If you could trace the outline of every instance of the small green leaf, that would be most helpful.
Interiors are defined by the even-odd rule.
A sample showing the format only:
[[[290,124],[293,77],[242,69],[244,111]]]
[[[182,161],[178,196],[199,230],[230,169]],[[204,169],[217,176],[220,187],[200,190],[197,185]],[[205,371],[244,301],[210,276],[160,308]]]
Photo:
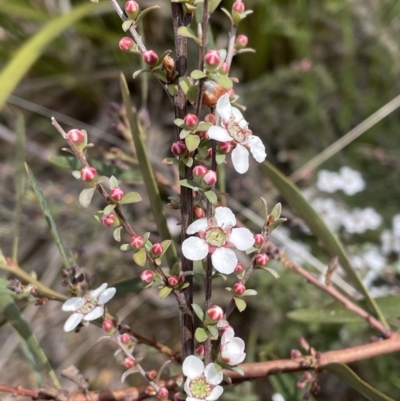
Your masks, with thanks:
[[[176,262],[178,263],[175,263],[170,272],[171,275],[179,276],[180,270],[180,263]]]
[[[168,81],[166,71],[158,68],[154,68],[153,70],[152,68],[152,73],[161,81],[164,83],[167,83]]]
[[[151,70],[149,69],[141,69],[137,70],[133,73],[132,78],[135,79],[142,73],[147,72],[151,72]]]
[[[179,185],[190,188],[196,191],[200,190],[201,189],[195,181],[186,179],[185,179],[178,181]]]
[[[118,181],[115,176],[111,176],[109,179],[109,185],[110,189],[120,186],[118,184]]]
[[[184,139],[189,136],[191,132],[189,131],[191,130],[186,129],[182,129],[179,134],[179,138],[182,139]]]
[[[157,256],[160,258],[166,253],[172,242],[171,240],[165,240],[161,242],[161,243],[163,250],[161,254],[161,255]]]
[[[146,252],[144,248],[141,248],[141,249],[134,253],[133,255],[133,259],[135,262],[137,264],[142,267],[145,265],[146,261]]]
[[[121,235],[122,227],[118,227],[114,230],[113,234],[113,238],[114,236],[115,241],[120,242],[121,240]]]
[[[208,7],[209,13],[212,14],[216,9],[218,7],[222,0],[209,0]]]
[[[202,309],[199,305],[196,304],[192,304],[192,307],[194,312],[198,318],[202,321],[203,321],[204,317],[204,313]]]
[[[208,190],[210,191],[206,191],[204,194],[210,202],[210,203],[215,204],[216,204],[218,200],[217,196],[214,191]]]
[[[123,251],[127,251],[131,249],[131,245],[129,244],[123,244],[120,246],[120,250]]]
[[[192,39],[198,44],[200,44],[200,41],[196,34],[188,27],[184,26],[182,26],[178,28],[178,35],[181,36],[187,37]]]
[[[207,131],[212,125],[211,123],[207,122],[201,122],[196,128],[196,132],[201,131]]]
[[[79,196],[79,201],[80,205],[84,208],[87,208],[90,204],[93,197],[94,193],[96,189],[95,187],[90,187],[92,188],[89,188],[82,190]]]
[[[134,21],[129,19],[125,21],[124,21],[122,25],[122,29],[125,33],[126,32],[130,29],[133,24],[134,26]]]
[[[144,9],[143,10],[143,11],[139,13],[138,17],[136,19],[136,24],[139,25],[142,20],[150,11],[155,10],[160,8],[160,6],[158,5],[154,5]]]
[[[200,143],[200,137],[197,135],[188,135],[185,139],[185,143],[187,148],[189,152],[192,152],[197,149]]]
[[[270,233],[282,224],[287,221],[287,218],[278,218],[278,219],[273,222],[273,223],[268,226],[269,233]]]
[[[80,171],[76,170],[74,171],[72,171],[72,173],[73,177],[80,180],[81,178],[81,176]]]
[[[201,343],[207,340],[208,336],[208,335],[205,329],[200,327],[196,329],[195,334],[195,339],[200,343]]]
[[[217,154],[216,157],[216,161],[217,165],[220,165],[225,162],[226,158],[226,154]]]
[[[160,299],[166,298],[172,291],[173,289],[171,287],[165,286],[159,291],[159,295]]]
[[[184,120],[180,118],[176,118],[174,121],[174,124],[179,127],[183,126],[184,124]]]
[[[203,71],[199,70],[193,70],[190,75],[191,78],[196,80],[201,79],[207,77],[207,76]]]
[[[120,201],[121,206],[122,205],[125,204],[136,203],[142,200],[142,199],[139,193],[135,192],[130,192],[126,194],[125,194]]]
[[[238,312],[243,312],[246,308],[246,302],[242,299],[235,297],[233,298],[237,308],[240,311]]]
[[[103,214],[109,214],[113,212],[116,206],[115,204],[110,204],[106,206],[103,211]]]
[[[276,279],[278,279],[280,277],[278,273],[274,270],[270,268],[266,267],[259,267],[262,269],[267,271]]]
[[[229,90],[230,89],[234,86],[233,85],[232,80],[228,77],[224,75],[218,74],[213,74],[212,77],[213,80],[223,87]]]
[[[142,288],[142,282],[140,278],[136,277],[135,278],[131,278],[120,281],[109,286],[116,288],[117,292],[119,295],[129,293],[133,293],[131,292],[138,293]]]
[[[174,83],[175,84],[172,84],[168,85],[168,92],[171,96],[175,96],[178,92],[178,85]]]
[[[280,218],[281,213],[282,209],[282,207],[281,203],[277,203],[273,208],[272,212],[271,213],[271,217],[273,218],[272,222]]]
[[[256,290],[252,289],[247,289],[243,294],[243,296],[254,296],[258,294]]]
[[[189,101],[192,103],[195,101],[197,94],[198,89],[196,87],[191,80],[187,77],[183,77],[179,79],[179,84],[182,90],[185,94]]]
[[[217,325],[208,325],[207,328],[213,340],[214,340],[218,339],[219,335],[218,330],[216,326]]]

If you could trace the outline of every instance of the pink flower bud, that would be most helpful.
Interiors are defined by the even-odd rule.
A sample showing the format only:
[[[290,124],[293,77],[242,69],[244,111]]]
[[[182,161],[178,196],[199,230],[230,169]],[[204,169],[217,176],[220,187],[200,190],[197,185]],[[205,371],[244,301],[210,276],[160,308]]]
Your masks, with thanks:
[[[221,307],[220,307],[217,305],[213,305],[207,310],[207,314],[211,319],[212,320],[216,322],[220,321],[223,317],[224,316],[224,312]]]
[[[216,116],[210,113],[206,115],[204,119],[205,119],[205,121],[210,123],[214,125],[216,124]]]
[[[81,168],[80,174],[83,181],[92,181],[96,176],[97,172],[95,168],[88,166]]]
[[[142,57],[145,62],[146,63],[151,66],[153,66],[157,63],[158,59],[158,56],[156,52],[152,50],[146,50],[142,55]]]
[[[205,63],[210,66],[214,67],[219,65],[220,61],[220,55],[218,51],[216,50],[210,50],[206,53],[205,58]]]
[[[307,353],[310,348],[309,344],[305,338],[303,337],[301,337],[298,341],[299,345],[306,351],[307,351]]]
[[[153,254],[153,255],[157,256],[161,255],[163,251],[163,247],[161,243],[157,243],[153,244],[151,249]]]
[[[119,48],[123,51],[129,51],[133,48],[135,47],[135,43],[132,38],[128,37],[123,37],[119,42]]]
[[[301,351],[300,351],[296,349],[292,349],[291,351],[290,358],[293,359],[297,358],[302,356],[302,355]]]
[[[230,99],[234,98],[235,94],[235,93],[234,89],[229,89],[227,93],[228,93]]]
[[[227,154],[231,152],[233,149],[233,143],[230,141],[226,142],[220,142],[218,145],[220,151]]]
[[[237,48],[243,48],[247,46],[248,42],[248,37],[245,35],[238,35],[235,42]]]
[[[203,218],[205,217],[205,213],[204,209],[200,208],[202,207],[195,206],[193,209],[193,213],[194,217],[199,218]]]
[[[179,156],[185,153],[186,151],[186,146],[184,142],[182,141],[175,141],[171,146],[171,150],[174,155]]]
[[[193,128],[197,126],[198,124],[198,118],[195,114],[189,113],[187,114],[186,114],[184,118],[184,122],[188,127]]]
[[[212,157],[213,151],[212,153],[212,148],[209,148],[207,151],[206,159],[207,157],[207,159],[211,159]]]
[[[113,324],[112,320],[107,319],[102,322],[102,326],[103,330],[107,332],[111,332],[114,328],[114,324]]]
[[[80,130],[76,129],[71,129],[73,130],[68,131],[67,135],[69,140],[75,144],[77,145],[83,142],[85,138],[85,137],[84,133]]]
[[[178,277],[174,276],[170,276],[167,281],[168,281],[168,285],[172,287],[174,287],[178,284],[179,280]]]
[[[111,198],[117,201],[120,201],[124,195],[124,191],[119,187],[115,187],[110,189],[110,194]]]
[[[306,386],[306,383],[302,381],[298,381],[296,384],[297,389],[301,390],[305,388],[304,387]]]
[[[120,339],[121,343],[127,345],[131,343],[131,336],[127,333],[122,333],[124,334],[120,335]]]
[[[136,1],[132,0],[130,0],[125,3],[125,10],[130,18],[133,19],[137,16],[139,9],[139,5]]]
[[[312,373],[308,372],[304,372],[302,378],[302,380],[306,382],[311,380],[313,377]]]
[[[208,134],[207,131],[197,131],[196,133],[201,139],[205,139],[208,138]]]
[[[195,353],[200,356],[204,356],[205,352],[205,347],[202,345],[200,345],[196,348]]]
[[[208,170],[206,166],[204,165],[198,165],[193,168],[193,176],[196,178],[201,178],[206,174]]]
[[[105,226],[109,227],[113,225],[115,221],[115,215],[113,214],[106,214],[101,217],[101,223]]]
[[[240,0],[238,0],[234,2],[232,6],[232,12],[243,13],[245,11],[245,7],[244,3]]]
[[[143,237],[136,235],[137,236],[132,236],[130,241],[130,245],[135,249],[141,249],[143,247],[144,243]]]
[[[239,263],[238,263],[235,268],[235,273],[239,273],[243,272],[244,268],[243,264]]]
[[[234,284],[233,289],[234,293],[238,295],[242,295],[245,291],[246,289],[245,285],[239,282]]]
[[[216,183],[217,179],[217,174],[216,172],[212,170],[208,170],[206,174],[204,175],[203,180],[207,185],[213,185]]]
[[[135,362],[133,358],[129,357],[128,357],[124,359],[124,366],[128,369],[129,369],[133,366]]]
[[[141,280],[145,283],[151,283],[153,281],[154,277],[154,272],[150,270],[144,270],[140,275]]]
[[[219,66],[219,72],[222,74],[226,75],[228,74],[230,69],[230,65],[228,63],[224,62]]]
[[[264,236],[261,234],[259,233],[254,235],[255,244],[256,246],[260,246],[264,244]]]
[[[269,259],[268,255],[264,254],[266,253],[261,253],[256,256],[256,261],[257,265],[264,266],[268,263]]]
[[[161,387],[158,393],[158,396],[161,398],[168,398],[169,392],[167,388],[166,387],[162,387],[162,389]]]

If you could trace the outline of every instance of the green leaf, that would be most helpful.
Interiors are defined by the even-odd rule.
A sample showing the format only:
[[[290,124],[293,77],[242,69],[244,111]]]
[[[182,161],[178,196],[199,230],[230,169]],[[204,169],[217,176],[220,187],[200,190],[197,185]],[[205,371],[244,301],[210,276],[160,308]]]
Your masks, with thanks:
[[[80,19],[90,14],[94,11],[98,11],[105,6],[94,6],[93,4],[87,3],[74,8],[69,12],[52,19],[27,41],[23,44],[13,56],[0,74],[0,109],[6,100],[33,64],[35,63],[51,41],[59,37],[64,30],[71,26]],[[109,7],[108,3],[106,6]]]
[[[196,80],[201,79],[207,77],[207,76],[203,71],[199,70],[193,70],[190,75],[191,78]]]
[[[378,316],[379,320],[387,327],[389,327],[382,313],[374,299],[371,298],[360,276],[351,266],[347,255],[343,245],[334,233],[331,232],[320,216],[313,208],[294,184],[269,162],[265,161],[262,165],[264,171],[275,187],[278,189],[280,194],[292,208],[306,223],[311,231],[318,239],[331,257],[338,256],[341,265],[356,288],[367,300],[369,310]]]
[[[208,335],[205,329],[200,327],[196,329],[195,334],[195,339],[200,343],[201,343],[207,340],[208,336]]]
[[[136,113],[133,107],[127,83],[125,78],[121,73],[120,80],[121,88],[130,128],[130,130],[136,150],[140,169],[143,176],[153,215],[160,235],[162,240],[171,239],[162,200],[159,192],[157,183],[143,141],[143,136],[138,122]],[[170,268],[177,262],[177,254],[173,242],[166,253],[168,264]]]
[[[166,298],[172,291],[173,289],[170,287],[166,286],[164,287],[159,291],[159,295],[160,299]]]
[[[333,363],[325,366],[323,368],[333,374],[346,384],[353,388],[370,401],[395,401],[395,400],[387,396],[376,389],[366,382],[361,379],[356,373],[347,366],[343,364]]]
[[[199,184],[193,180],[184,179],[179,181],[178,180],[178,184],[182,186],[190,188],[196,191],[200,190]]]
[[[220,85],[229,90],[230,89],[234,86],[233,85],[232,80],[228,77],[224,75],[220,74],[212,74],[211,78]]]
[[[204,313],[202,309],[199,305],[196,304],[192,304],[192,307],[194,312],[198,318],[202,321],[203,321],[204,317]]]
[[[119,186],[118,181],[116,177],[112,175],[109,179],[109,185],[110,189],[114,188]]]
[[[192,152],[197,149],[200,143],[200,137],[197,135],[188,135],[185,139],[185,143],[187,148],[189,152]]]
[[[210,14],[214,12],[221,2],[223,0],[210,0],[208,4],[208,7]]]
[[[82,190],[79,196],[79,201],[80,205],[84,208],[87,208],[90,204],[93,197],[94,193],[96,190],[96,188],[94,187],[90,187],[92,188],[89,188]]]
[[[243,294],[243,296],[254,296],[258,294],[256,290],[252,289],[247,289]]]
[[[237,308],[240,311],[238,312],[243,312],[246,308],[246,303],[243,299],[235,297],[233,298]]]
[[[207,328],[213,340],[216,339],[214,340],[218,339],[219,335],[218,330],[216,326],[217,325],[208,325]]]
[[[117,205],[115,204],[110,204],[106,206],[103,211],[103,214],[108,214],[112,213]]]
[[[141,175],[139,171],[131,169],[122,169],[118,167],[113,165],[109,165],[97,160],[88,160],[88,164],[96,169],[99,176],[116,176],[120,180],[126,183],[141,183],[143,180]],[[59,167],[69,169],[76,170],[80,170],[82,166],[80,162],[76,158],[72,156],[56,156],[49,158],[50,162]],[[80,172],[78,171],[79,175],[80,178]]]
[[[115,240],[115,241],[119,242],[121,241],[121,237],[122,225],[121,227],[117,227],[114,231],[113,233],[113,237]]]
[[[137,264],[142,267],[145,265],[146,261],[146,252],[144,248],[141,248],[141,249],[134,253],[133,255],[133,259],[135,262]]]
[[[125,32],[129,30],[134,23],[134,21],[130,19],[126,20],[122,23],[122,30]]]
[[[179,84],[182,90],[185,94],[188,100],[192,103],[196,100],[198,90],[197,88],[190,79],[186,77],[183,77],[179,79]]]
[[[121,205],[126,204],[136,203],[142,200],[142,199],[139,193],[135,192],[129,192],[124,195],[120,201],[120,203]]]
[[[210,191],[206,191],[204,194],[210,202],[210,203],[215,204],[217,203],[218,199],[217,200],[217,196],[214,191],[209,190]]]
[[[159,5],[153,5],[155,6],[151,6],[145,9],[141,12],[139,14],[137,18],[136,19],[136,25],[139,25],[140,23],[147,14],[151,11],[157,9],[161,8],[160,7]]]
[[[200,44],[200,41],[196,34],[188,27],[184,26],[182,26],[178,28],[178,30],[177,34],[180,36],[182,36],[193,39],[197,44]]]
[[[13,300],[8,294],[0,292],[0,310],[6,319],[19,334],[22,343],[23,341],[41,363],[42,363],[56,388],[61,389],[61,386],[54,371],[38,341]]]
[[[168,85],[168,92],[171,96],[175,96],[178,92],[178,85],[174,83],[175,84],[172,84]]]
[[[196,128],[196,132],[201,131],[207,131],[212,125],[211,123],[207,122],[200,122],[198,126]]]
[[[109,286],[116,288],[118,294],[135,293],[139,293],[142,289],[142,282],[140,278],[134,277],[136,278],[131,278],[120,281]]]
[[[262,269],[267,271],[276,279],[278,279],[280,277],[276,270],[266,267],[259,267]]]
[[[29,166],[25,162],[25,168],[27,172],[30,181],[33,189],[40,203],[43,213],[45,217],[54,241],[59,251],[65,268],[68,270],[71,268],[69,260],[64,245],[60,236],[59,235],[57,228],[50,211],[47,201],[44,196]]]

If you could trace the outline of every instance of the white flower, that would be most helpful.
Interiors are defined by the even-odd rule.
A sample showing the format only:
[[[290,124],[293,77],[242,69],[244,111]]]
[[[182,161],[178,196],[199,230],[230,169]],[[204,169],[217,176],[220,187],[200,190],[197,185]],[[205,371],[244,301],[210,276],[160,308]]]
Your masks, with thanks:
[[[229,274],[233,272],[238,262],[237,257],[234,252],[230,247],[234,246],[239,250],[244,251],[253,246],[254,242],[253,234],[246,228],[233,228],[236,224],[236,219],[232,211],[226,207],[217,207],[215,211],[215,217],[210,219],[204,218],[198,219],[188,226],[187,230],[187,234],[194,234],[198,233],[200,237],[188,237],[182,244],[182,253],[187,259],[195,261],[204,259],[208,253],[212,254],[211,258],[213,267],[218,271],[224,274]]]
[[[64,331],[68,332],[74,330],[82,320],[82,319],[88,321],[94,320],[100,317],[104,314],[104,309],[103,305],[111,299],[116,294],[116,289],[112,287],[107,289],[108,284],[104,282],[101,286],[94,290],[90,291],[82,297],[73,297],[64,302],[62,306],[62,310],[68,312],[74,312],[67,320],[64,325]]]
[[[231,366],[235,366],[243,362],[247,354],[244,351],[245,347],[245,343],[242,339],[238,337],[234,337],[235,333],[232,327],[228,327],[224,332],[221,338],[220,353],[222,358],[224,362]]]
[[[333,193],[342,188],[342,180],[339,174],[338,173],[325,170],[321,170],[318,172],[318,176],[316,185],[319,190],[325,192],[329,193]]]
[[[271,401],[285,401],[284,397],[279,393],[274,393],[276,394],[273,394],[271,399],[273,400]]]
[[[380,226],[382,222],[382,218],[374,209],[369,207],[365,209],[360,209],[358,208],[354,209],[352,213],[348,213],[343,219],[342,223],[345,229],[349,233],[362,233],[368,230],[374,230]]]
[[[216,400],[223,394],[223,387],[218,385],[223,381],[223,375],[222,371],[217,371],[214,364],[211,363],[204,367],[204,363],[197,357],[192,355],[185,358],[182,368],[184,374],[187,378],[184,385],[184,390],[187,395],[186,401],[203,401],[201,400],[212,401]]]
[[[328,199],[322,198],[316,198],[311,202],[315,210],[321,214],[321,216],[330,229],[335,232],[338,231],[343,222],[343,217],[345,213],[344,209],[337,203],[333,199],[327,198]]]
[[[400,214],[398,214],[393,217],[392,222],[394,236],[400,238]]]
[[[266,159],[265,147],[259,137],[252,135],[252,131],[248,127],[248,123],[243,117],[242,113],[236,108],[231,106],[229,99],[229,95],[225,94],[217,101],[216,109],[221,119],[221,126],[211,126],[207,132],[210,138],[220,142],[227,142],[234,141],[236,146],[232,153],[232,162],[236,171],[241,174],[247,172],[249,165],[249,149],[256,161],[260,163]]]
[[[342,167],[340,170],[340,176],[342,181],[341,184],[341,188],[347,195],[351,196],[355,194],[364,190],[366,185],[360,173],[348,167]]]

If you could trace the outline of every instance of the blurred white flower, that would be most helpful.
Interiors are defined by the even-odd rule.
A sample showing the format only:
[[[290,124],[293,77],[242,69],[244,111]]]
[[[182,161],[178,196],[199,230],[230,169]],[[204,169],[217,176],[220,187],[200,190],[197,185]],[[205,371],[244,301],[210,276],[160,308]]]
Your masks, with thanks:
[[[184,390],[187,395],[186,401],[203,401],[201,400],[212,401],[216,400],[223,394],[223,387],[218,385],[223,381],[223,375],[222,370],[218,372],[215,368],[215,364],[211,363],[204,367],[202,360],[195,356],[192,355],[185,358],[182,367],[183,373],[187,378],[184,385]]]
[[[341,177],[338,173],[325,170],[320,170],[318,173],[317,181],[316,185],[319,190],[324,192],[331,193],[335,192],[340,189],[342,189],[342,181]]]
[[[371,269],[373,271],[377,273],[381,272],[385,267],[386,265],[386,259],[382,254],[378,247],[376,246],[371,246],[363,255],[363,257],[367,264]]]
[[[112,287],[107,289],[108,284],[104,282],[101,286],[94,290],[90,291],[82,297],[73,297],[64,302],[62,306],[62,310],[68,312],[73,312],[71,316],[67,320],[64,325],[64,331],[68,332],[74,330],[82,320],[90,321],[101,317],[104,313],[104,309],[103,305],[109,301],[116,293],[116,289]]]
[[[347,195],[351,196],[355,194],[364,190],[366,185],[364,180],[359,172],[348,167],[342,167],[340,170],[341,188]]]
[[[315,210],[321,214],[321,216],[330,229],[335,232],[339,230],[340,226],[342,225],[343,218],[346,213],[344,209],[336,202],[332,199],[328,198],[327,199],[323,198],[315,198],[311,203]]]
[[[195,261],[204,259],[210,252],[213,267],[222,274],[229,274],[233,272],[238,262],[235,252],[230,248],[234,246],[239,250],[244,251],[250,248],[254,245],[254,238],[252,233],[246,228],[233,228],[236,224],[236,219],[232,211],[226,207],[216,207],[214,218],[200,218],[188,226],[187,230],[187,234],[198,234],[200,237],[188,237],[182,244],[182,253],[187,259]]]
[[[241,174],[247,172],[249,165],[249,149],[256,161],[260,163],[266,159],[265,147],[260,138],[256,136],[252,135],[252,131],[248,127],[248,123],[244,118],[241,112],[236,108],[231,106],[229,99],[229,95],[225,94],[217,101],[216,109],[221,119],[221,126],[211,126],[207,132],[210,138],[220,142],[229,142],[233,141],[237,145],[232,152],[232,162],[236,171]]]
[[[172,236],[177,236],[181,234],[181,226],[179,222],[176,218],[172,217],[168,217],[167,220],[167,224],[169,231]]]
[[[382,216],[377,213],[373,208],[369,207],[365,209],[361,209],[357,208],[350,212],[345,216],[344,216],[342,224],[346,231],[351,234],[357,234],[363,233],[368,230],[375,230],[381,225],[382,221]]]
[[[400,238],[400,214],[398,214],[394,216],[392,220],[393,233],[396,237]]]
[[[220,353],[222,358],[224,362],[231,366],[235,366],[243,362],[247,354],[244,351],[245,347],[245,343],[242,339],[238,337],[234,337],[235,333],[232,327],[228,327],[224,332],[221,338]]]
[[[271,398],[272,400],[273,401],[285,401],[284,397],[279,393],[274,393],[276,394],[273,394]]]

